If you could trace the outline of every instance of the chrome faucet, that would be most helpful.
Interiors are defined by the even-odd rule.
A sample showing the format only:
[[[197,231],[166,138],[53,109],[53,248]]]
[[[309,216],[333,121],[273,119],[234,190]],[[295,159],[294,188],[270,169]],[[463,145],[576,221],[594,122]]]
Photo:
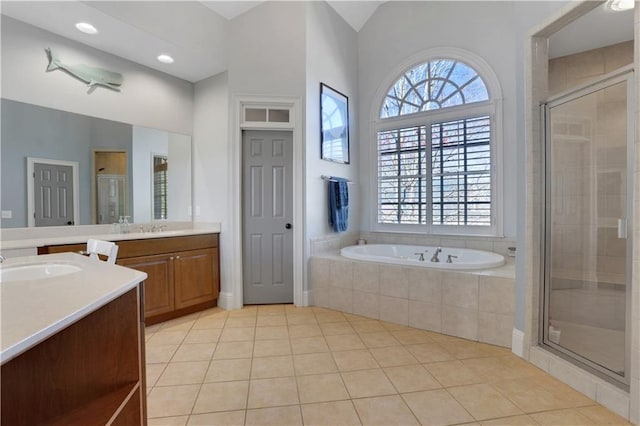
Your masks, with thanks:
[[[419,261],[423,261],[425,260],[424,257],[424,253],[420,252],[419,253],[415,253],[415,255],[419,255],[418,261],[419,259]]]
[[[0,263],[3,263],[6,259],[3,255],[0,254]]]
[[[447,258],[446,263],[453,263],[452,259],[455,258],[456,258],[457,260],[458,256],[455,256],[450,254],[446,256],[448,257]]]
[[[437,247],[430,261],[433,262],[437,263],[441,261],[439,259],[438,257],[439,253],[443,252],[442,251],[441,247]]]

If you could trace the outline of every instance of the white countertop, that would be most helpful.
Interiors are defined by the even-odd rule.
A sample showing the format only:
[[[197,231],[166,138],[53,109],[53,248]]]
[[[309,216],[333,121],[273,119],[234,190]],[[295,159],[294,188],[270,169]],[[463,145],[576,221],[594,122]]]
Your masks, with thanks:
[[[132,232],[126,234],[110,232],[111,226],[107,225],[68,227],[55,227],[11,229],[4,230],[1,246],[2,250],[20,249],[55,245],[85,243],[90,238],[108,241],[117,241],[184,236],[215,233],[220,233],[221,223],[207,223],[159,232],[135,232],[140,225],[132,224],[130,228]]]
[[[0,363],[4,363],[51,336],[81,318],[94,311],[133,288],[140,282],[147,278],[147,274],[131,269],[98,261],[73,253],[54,254],[7,259],[0,268],[38,263],[52,262],[73,265],[79,267],[80,271],[56,277],[32,280],[10,281],[0,281],[1,332],[0,341]]]

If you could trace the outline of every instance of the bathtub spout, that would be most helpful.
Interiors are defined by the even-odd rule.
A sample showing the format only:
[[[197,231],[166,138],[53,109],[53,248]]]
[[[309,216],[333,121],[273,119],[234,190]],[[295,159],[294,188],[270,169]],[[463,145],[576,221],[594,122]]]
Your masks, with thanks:
[[[437,263],[440,262],[440,261],[438,257],[439,253],[443,251],[442,250],[441,247],[437,247],[430,261],[433,262]]]

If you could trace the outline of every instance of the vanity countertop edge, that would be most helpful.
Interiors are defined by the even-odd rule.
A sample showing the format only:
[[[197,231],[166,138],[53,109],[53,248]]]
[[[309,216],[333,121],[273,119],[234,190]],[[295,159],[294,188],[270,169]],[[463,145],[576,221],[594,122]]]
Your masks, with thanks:
[[[185,229],[178,229],[159,232],[141,232],[119,233],[82,233],[69,235],[51,236],[43,236],[35,238],[15,239],[2,239],[1,244],[2,250],[26,249],[31,248],[52,245],[75,244],[84,243],[90,238],[114,242],[128,240],[134,240],[183,236],[208,234],[215,233],[220,233],[221,223],[212,223],[205,226],[197,226]],[[63,227],[62,230],[67,229]]]
[[[73,253],[61,253],[48,255],[23,257],[5,260],[2,269],[18,266],[49,262],[73,265],[79,267],[80,271],[60,276],[41,279],[0,282],[1,327],[0,363],[3,364],[12,359],[82,318],[134,288],[148,277],[146,273],[127,268],[98,261]]]

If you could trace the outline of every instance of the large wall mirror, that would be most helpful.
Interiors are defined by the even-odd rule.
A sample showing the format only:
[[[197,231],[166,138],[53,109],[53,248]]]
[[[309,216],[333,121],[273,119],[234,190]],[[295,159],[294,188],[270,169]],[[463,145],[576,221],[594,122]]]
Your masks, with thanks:
[[[192,221],[191,154],[191,136],[97,118],[14,101],[1,99],[1,191],[2,228],[46,226],[105,224],[117,222],[121,216],[129,216],[132,223],[146,223],[160,220],[175,221]]]

